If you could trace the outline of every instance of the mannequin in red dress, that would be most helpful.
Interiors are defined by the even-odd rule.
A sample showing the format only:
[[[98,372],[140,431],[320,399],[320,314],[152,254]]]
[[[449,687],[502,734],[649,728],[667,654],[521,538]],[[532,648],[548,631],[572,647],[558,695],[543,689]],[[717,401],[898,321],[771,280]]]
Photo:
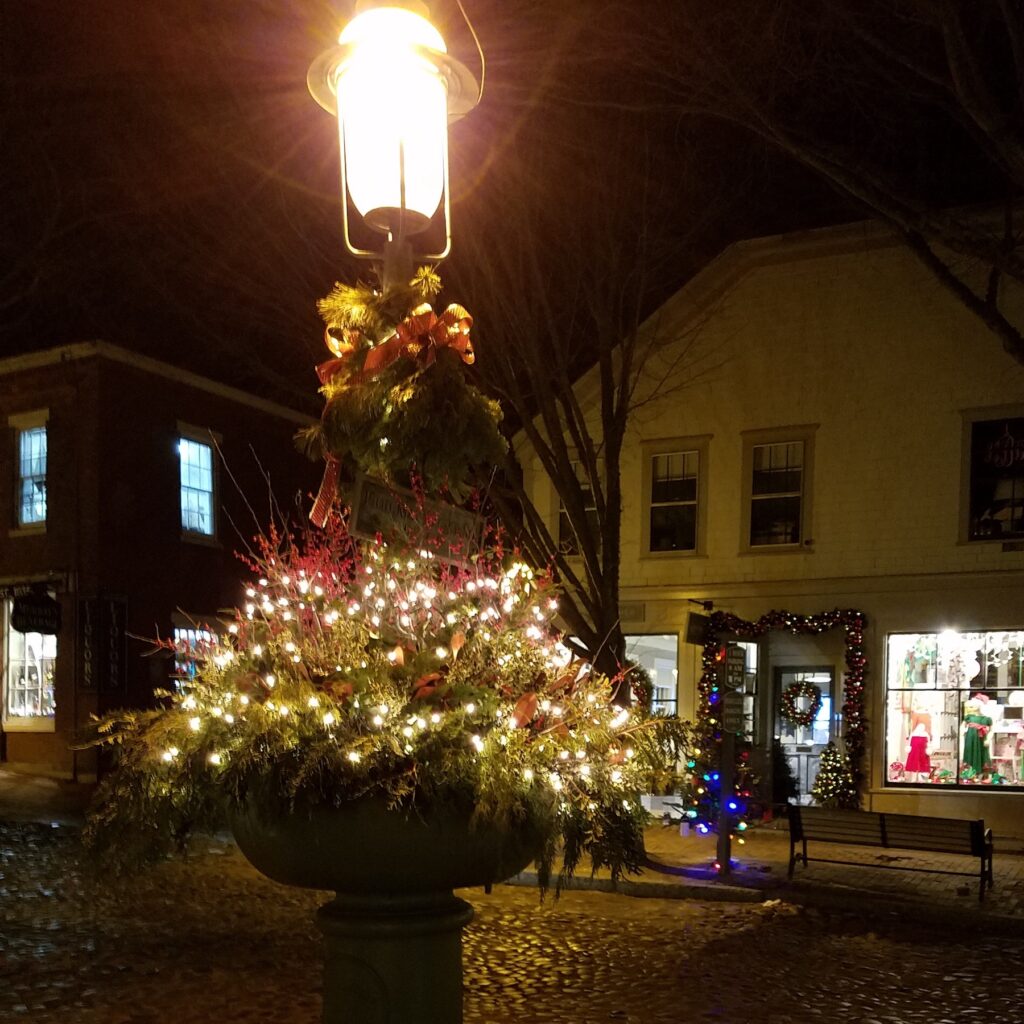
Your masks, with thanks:
[[[920,782],[929,781],[931,773],[931,764],[928,749],[931,742],[931,736],[927,726],[923,721],[918,721],[909,737],[909,748],[905,762],[905,779],[909,782]]]

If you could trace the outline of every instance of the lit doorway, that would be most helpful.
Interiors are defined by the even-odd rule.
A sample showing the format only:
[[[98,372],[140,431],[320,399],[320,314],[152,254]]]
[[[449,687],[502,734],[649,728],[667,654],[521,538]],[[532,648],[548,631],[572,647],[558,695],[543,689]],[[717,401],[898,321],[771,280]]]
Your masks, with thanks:
[[[797,783],[798,802],[805,805],[811,802],[811,791],[818,773],[821,753],[829,742],[834,739],[837,731],[834,699],[835,671],[830,667],[776,667],[774,674],[775,735]],[[810,725],[803,725],[792,721],[781,713],[782,695],[796,683],[806,683],[820,692],[821,704]],[[813,704],[813,697],[797,697],[794,703],[797,711],[804,712]]]

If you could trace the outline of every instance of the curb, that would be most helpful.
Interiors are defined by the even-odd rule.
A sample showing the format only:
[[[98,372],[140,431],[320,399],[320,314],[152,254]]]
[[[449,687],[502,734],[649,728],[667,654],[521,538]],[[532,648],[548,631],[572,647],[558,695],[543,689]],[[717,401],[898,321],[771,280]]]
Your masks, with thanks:
[[[614,881],[610,878],[591,876],[575,876],[563,887],[563,891],[598,891],[638,898],[647,898],[706,901],[711,902],[762,902],[765,897],[763,891],[690,878],[686,883],[649,881],[636,881],[625,879]],[[537,872],[523,871],[502,883],[513,886],[536,887],[538,883]]]

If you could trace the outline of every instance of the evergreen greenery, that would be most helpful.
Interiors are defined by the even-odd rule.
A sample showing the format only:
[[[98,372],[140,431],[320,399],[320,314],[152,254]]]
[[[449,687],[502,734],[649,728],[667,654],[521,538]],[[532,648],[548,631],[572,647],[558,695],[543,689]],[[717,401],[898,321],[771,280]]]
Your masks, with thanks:
[[[132,867],[180,847],[194,829],[213,826],[252,792],[271,792],[287,807],[339,804],[373,794],[398,810],[426,810],[435,805],[473,803],[476,821],[504,829],[534,828],[546,838],[539,862],[542,886],[547,884],[559,841],[564,846],[560,886],[585,856],[617,877],[642,866],[643,793],[678,783],[674,768],[689,740],[687,726],[675,719],[613,705],[611,682],[561,648],[552,625],[558,602],[551,583],[521,563],[481,556],[465,566],[440,565],[427,548],[405,550],[380,542],[360,547],[334,518],[328,530],[298,538],[273,534],[261,540],[244,606],[231,613],[228,631],[199,653],[196,675],[155,710],[118,712],[99,721],[91,743],[116,750],[116,769],[103,784],[84,835],[109,869]]]
[[[500,432],[501,412],[498,404],[485,396],[466,377],[465,366],[474,360],[468,330],[473,320],[461,307],[450,307],[452,324],[435,315],[429,304],[440,290],[441,281],[432,268],[421,268],[409,285],[380,290],[367,285],[338,285],[317,305],[327,326],[327,344],[336,357],[318,367],[326,401],[320,423],[299,433],[300,446],[313,457],[329,456],[387,482],[406,483],[413,469],[428,492],[449,491],[457,502],[468,497],[473,467],[498,464],[503,459],[507,446]]]
[[[796,800],[798,796],[798,785],[790,763],[779,740],[773,738],[772,745],[772,804],[777,805],[784,805]]]

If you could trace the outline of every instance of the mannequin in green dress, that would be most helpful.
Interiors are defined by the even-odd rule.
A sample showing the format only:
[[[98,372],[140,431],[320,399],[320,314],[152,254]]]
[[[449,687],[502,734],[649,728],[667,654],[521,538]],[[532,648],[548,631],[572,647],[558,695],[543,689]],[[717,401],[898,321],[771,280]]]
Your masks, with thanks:
[[[983,773],[991,761],[987,740],[987,736],[992,724],[992,719],[980,713],[980,707],[973,702],[965,705],[964,723],[966,727],[964,739],[962,763],[964,767],[971,767],[977,775]]]

